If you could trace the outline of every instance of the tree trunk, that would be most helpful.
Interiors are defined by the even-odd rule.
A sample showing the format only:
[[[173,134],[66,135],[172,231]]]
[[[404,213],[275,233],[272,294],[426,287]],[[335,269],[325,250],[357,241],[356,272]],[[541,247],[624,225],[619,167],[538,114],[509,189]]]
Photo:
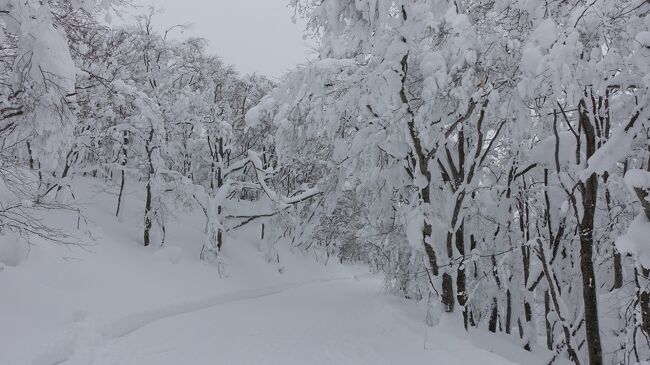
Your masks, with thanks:
[[[582,276],[585,326],[588,355],[590,365],[603,365],[601,342],[599,328],[597,286],[594,270],[593,253],[594,242],[593,238],[594,222],[598,189],[598,178],[596,174],[592,174],[585,182],[580,183],[580,190],[582,194],[583,218],[579,224],[580,248],[580,267]],[[586,158],[593,156],[596,150],[596,137],[594,129],[588,114],[584,109],[580,111],[580,122],[585,133],[586,147]]]
[[[538,248],[537,253],[539,258],[542,263],[543,272],[549,286],[548,292],[556,314],[563,331],[565,344],[570,360],[574,362],[575,365],[579,365],[581,364],[576,351],[577,347],[573,345],[573,337],[564,313],[562,313],[562,308],[559,303],[560,297],[559,289],[554,275],[541,240],[538,240]],[[529,305],[526,309],[526,316],[533,315]]]
[[[115,216],[119,217],[120,210],[123,197],[123,195],[125,184],[125,173],[122,169],[121,174],[121,179],[120,188],[117,201],[117,206]]]
[[[224,184],[222,168],[224,163],[224,153],[223,138],[218,138],[218,152],[219,164],[217,170],[217,190],[222,189]],[[217,250],[220,252],[223,245],[223,231],[221,227],[222,217],[222,206],[218,204],[217,209],[217,215],[219,222],[219,226],[217,234]]]
[[[646,336],[650,336],[650,290],[649,286],[650,282],[650,270],[645,268],[641,267],[640,273],[635,267],[635,280],[637,288],[638,297],[639,305],[641,313],[641,329],[645,332]],[[645,282],[642,285],[641,281]]]
[[[406,88],[406,80],[408,73],[408,53],[402,57],[401,64],[402,72],[401,87],[399,95],[402,103],[406,108],[406,118],[409,135],[413,144],[412,153],[414,174],[419,173],[426,178],[426,186],[420,189],[420,194],[423,205],[428,206],[431,201],[430,195],[431,173],[428,168],[429,159],[428,154],[423,148],[419,136],[415,122],[415,116],[409,104]],[[429,263],[429,268],[435,277],[439,274],[436,254],[431,244],[432,226],[425,216],[423,224],[422,235],[422,240]],[[443,274],[443,304],[445,296],[445,278]],[[405,21],[407,17],[405,9],[402,7],[402,16]]]
[[[615,247],[613,249],[613,263],[614,277],[614,281],[612,289],[618,289],[622,288],[623,284],[623,280],[622,261],[621,255]]]
[[[147,154],[149,167],[148,178],[146,186],[146,195],[144,217],[144,232],[143,237],[144,247],[149,246],[150,242],[150,233],[152,226],[152,221],[151,217],[152,213],[152,193],[151,184],[154,177],[155,171],[152,156],[154,148],[151,144],[153,141],[154,136],[154,132],[153,127],[150,131],[149,138],[146,143],[145,147]]]
[[[145,203],[144,224],[144,232],[143,237],[144,247],[149,246],[150,242],[150,231],[152,227],[151,214],[152,196],[151,191],[151,187],[150,183],[147,183],[146,188],[146,199]]]
[[[488,330],[493,333],[495,333],[497,329],[498,315],[498,304],[496,297],[494,297],[493,300],[492,306],[492,310],[488,326]]]
[[[453,312],[455,302],[453,294],[453,283],[451,275],[445,271],[442,276],[442,303],[446,312]]]
[[[35,165],[34,164],[34,160],[31,148],[30,142],[28,141],[27,140],[26,144],[28,152],[29,158],[29,165],[31,170],[33,170]]]
[[[122,144],[120,160],[119,162],[122,167],[121,174],[121,180],[120,189],[118,197],[116,212],[116,217],[119,217],[120,210],[123,197],[123,193],[125,185],[125,176],[124,167],[126,166],[128,155],[127,146],[129,143],[129,134],[126,130],[123,133],[123,140]]]
[[[507,334],[511,334],[512,320],[512,298],[511,294],[510,289],[507,289],[506,294],[506,320],[505,327],[506,325],[505,331]]]
[[[523,298],[522,298],[524,310],[524,316],[525,324],[522,325],[521,320],[518,321],[520,328],[519,327],[520,337],[526,341],[523,347],[526,351],[531,351],[531,343],[530,328],[532,324],[532,312],[531,307],[526,298],[526,292],[523,292]],[[527,201],[522,199],[525,208],[519,206],[519,224],[522,235],[525,242],[529,242],[530,236],[528,228],[527,214],[528,210],[528,205]],[[522,256],[523,282],[523,287],[526,289],[530,278],[530,262],[531,252],[529,247],[521,247]]]
[[[554,342],[553,337],[553,331],[552,326],[549,320],[549,316],[551,311],[550,304],[550,296],[548,290],[545,290],[544,295],[544,307],[545,319],[546,341],[547,349],[551,351],[553,350],[553,346]]]
[[[457,270],[456,284],[457,290],[457,300],[463,312],[464,328],[468,329],[468,311],[467,304],[466,281],[465,258],[464,226],[462,222],[455,235],[455,244],[462,260]]]

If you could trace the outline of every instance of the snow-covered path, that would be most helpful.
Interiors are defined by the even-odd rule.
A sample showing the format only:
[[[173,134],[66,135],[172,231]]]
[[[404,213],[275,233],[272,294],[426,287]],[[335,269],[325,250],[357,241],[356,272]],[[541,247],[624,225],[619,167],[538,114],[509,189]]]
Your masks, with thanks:
[[[354,279],[316,282],[304,285],[280,288],[256,295],[224,302],[173,315],[166,315],[126,332],[79,342],[69,358],[59,364],[68,365],[159,365],[270,364],[359,364],[513,364],[510,361],[484,350],[479,349],[467,339],[445,332],[439,327],[427,328],[421,319],[412,318],[388,296],[380,294],[381,281],[375,278],[366,277]]]

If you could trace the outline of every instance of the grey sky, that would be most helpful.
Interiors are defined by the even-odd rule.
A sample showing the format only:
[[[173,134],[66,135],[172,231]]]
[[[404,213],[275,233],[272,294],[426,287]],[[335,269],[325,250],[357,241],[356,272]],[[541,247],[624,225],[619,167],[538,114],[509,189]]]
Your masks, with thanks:
[[[232,64],[242,73],[258,72],[276,78],[298,63],[305,61],[309,52],[309,43],[302,38],[303,26],[291,22],[292,10],[287,7],[288,0],[135,0],[137,4],[146,6],[153,5],[157,8],[165,8],[163,12],[154,18],[155,28],[164,29],[176,24],[192,24],[191,28],[185,31],[183,35],[176,32],[175,36],[198,36],[209,39],[211,51],[221,56],[226,63]],[[139,9],[138,13],[144,13],[145,9]]]

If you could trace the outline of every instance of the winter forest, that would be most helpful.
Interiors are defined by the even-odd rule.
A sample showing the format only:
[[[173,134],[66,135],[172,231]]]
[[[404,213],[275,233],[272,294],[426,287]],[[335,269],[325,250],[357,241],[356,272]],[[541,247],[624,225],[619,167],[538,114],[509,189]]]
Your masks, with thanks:
[[[209,50],[206,39],[174,36],[156,26],[156,11],[130,18],[122,17],[133,5],[124,0],[0,0],[0,365],[295,364],[650,364],[650,3],[646,0],[290,0],[288,6],[314,45],[316,54],[279,77],[243,73]]]

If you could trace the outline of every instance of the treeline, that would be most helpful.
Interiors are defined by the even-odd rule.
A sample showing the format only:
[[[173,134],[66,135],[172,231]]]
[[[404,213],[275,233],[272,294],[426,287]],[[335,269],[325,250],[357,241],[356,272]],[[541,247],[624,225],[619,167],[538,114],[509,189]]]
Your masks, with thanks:
[[[178,208],[201,209],[206,216],[206,239],[201,258],[216,259],[228,231],[260,218],[253,209],[237,209],[237,200],[247,203],[259,201],[261,188],[258,179],[269,179],[273,152],[272,136],[273,127],[270,123],[247,128],[244,116],[275,85],[270,79],[257,75],[243,76],[206,50],[206,42],[201,39],[171,40],[171,32],[178,31],[177,26],[160,33],[153,29],[153,15],[138,17],[132,25],[109,27],[99,18],[124,10],[120,1],[9,1],[0,1],[1,47],[0,79],[0,130],[3,203],[0,220],[4,234],[12,231],[28,239],[33,236],[66,242],[61,233],[41,224],[34,213],[39,209],[64,208],[74,194],[74,177],[89,176],[104,180],[115,194],[114,211],[118,218],[128,197],[124,193],[129,186],[144,190],[142,226],[142,245],[164,244],[166,225]],[[265,213],[271,217],[277,211],[270,205]],[[226,208],[228,200],[236,202]]]

